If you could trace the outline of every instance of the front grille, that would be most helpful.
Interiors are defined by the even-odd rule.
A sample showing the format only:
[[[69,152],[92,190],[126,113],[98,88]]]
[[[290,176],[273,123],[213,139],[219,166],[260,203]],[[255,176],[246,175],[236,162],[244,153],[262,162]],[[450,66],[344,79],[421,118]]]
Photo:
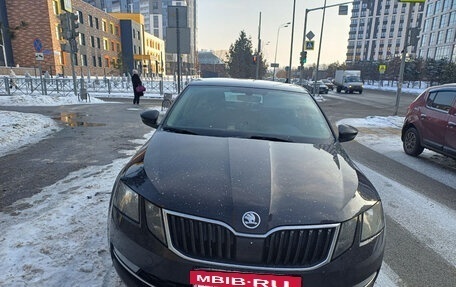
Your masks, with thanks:
[[[318,229],[309,229],[283,230],[275,232],[265,239],[264,256],[264,264],[269,266],[273,265],[275,266],[294,267],[298,266],[308,268],[323,262],[328,256],[335,231],[335,228],[320,228]]]
[[[183,254],[190,257],[201,259],[217,260],[226,261],[235,260],[234,256],[235,246],[235,236],[231,231],[222,226],[210,223],[172,215],[168,215],[170,235],[173,246]]]
[[[242,234],[243,241],[227,227],[215,222],[209,222],[195,218],[189,218],[167,213],[168,225],[170,238],[173,248],[183,255],[193,259],[224,264],[255,266],[266,268],[311,268],[324,262],[328,257],[336,232],[336,226],[312,228],[297,227],[278,230],[262,238],[255,237],[256,241],[260,240],[262,245],[260,256],[252,262],[251,257],[247,262],[243,256],[239,256],[239,250],[246,250],[247,246],[241,246],[248,235]]]

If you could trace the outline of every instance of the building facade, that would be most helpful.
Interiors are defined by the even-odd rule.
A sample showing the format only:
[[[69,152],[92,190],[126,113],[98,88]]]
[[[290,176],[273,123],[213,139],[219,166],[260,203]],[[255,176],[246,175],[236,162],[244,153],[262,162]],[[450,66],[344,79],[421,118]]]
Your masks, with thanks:
[[[57,0],[32,1],[22,0],[5,0],[9,29],[14,31],[13,37],[10,33],[11,51],[9,66],[38,67],[52,75],[71,75],[71,65],[70,54],[60,46],[66,42],[62,36],[59,14],[64,13],[61,6],[61,1]],[[78,16],[79,24],[77,41],[78,51],[75,58],[75,70],[78,75],[95,75],[118,74],[119,54],[121,49],[119,20],[80,0],[72,0],[73,13]]]
[[[363,61],[386,61],[399,56],[404,46],[409,7],[412,6],[412,12],[408,26],[411,30],[415,30],[418,40],[407,47],[407,54],[411,57],[439,59],[445,59],[456,62],[456,0],[428,0],[424,3],[402,3],[395,0],[354,0],[353,5],[346,58],[346,63],[351,63]]]
[[[182,61],[182,73],[185,75],[195,75],[198,73],[197,68],[198,64],[197,49],[196,4],[196,0],[107,0],[98,2],[98,7],[109,12],[134,13],[141,13],[144,17],[144,23],[145,31],[159,38],[164,40],[166,45],[168,22],[168,7],[173,6],[187,6],[187,25],[190,29],[190,37],[189,41],[190,49],[190,53],[181,55]],[[171,75],[177,73],[177,55],[172,53],[165,53],[165,65],[166,73]],[[92,3],[95,1],[85,0]]]
[[[144,23],[141,14],[109,14],[81,0],[71,0],[71,12],[65,12],[61,0],[45,0],[39,1],[17,0],[0,0],[0,21],[2,34],[0,65],[16,66],[40,69],[43,73],[47,72],[52,75],[68,76],[72,74],[71,58],[68,49],[67,40],[63,39],[62,30],[59,16],[63,13],[72,13],[77,15],[78,33],[76,40],[78,52],[73,56],[76,75],[105,76],[126,74],[135,68],[149,75],[163,75],[163,68],[165,64],[164,55],[164,41],[144,31]]]
[[[433,58],[437,60],[442,59],[447,59],[454,63],[456,62],[456,0],[427,0],[424,12],[424,20],[421,27],[420,42],[418,56],[424,58]]]
[[[122,47],[122,59],[127,71],[131,71],[132,69],[136,69],[145,75],[153,77],[154,76],[163,76],[165,72],[164,69],[166,62],[164,58],[165,50],[165,46],[164,41],[157,37],[156,37],[145,31],[144,24],[144,18],[142,14],[128,13],[109,13],[119,19],[122,33],[121,37]]]
[[[409,11],[408,4],[399,2],[396,0],[374,0],[370,1],[354,0],[353,4],[346,58],[346,63],[351,63],[363,61],[380,61],[387,60],[400,55],[403,48],[406,25]],[[414,5],[410,19],[409,27],[420,27],[423,17],[424,3]],[[417,54],[417,46],[409,46],[407,50],[409,54]]]

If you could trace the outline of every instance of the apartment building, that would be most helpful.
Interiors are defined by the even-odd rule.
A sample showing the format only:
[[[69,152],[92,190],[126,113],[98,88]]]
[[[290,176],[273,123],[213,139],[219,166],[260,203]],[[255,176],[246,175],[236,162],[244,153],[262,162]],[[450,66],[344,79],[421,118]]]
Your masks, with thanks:
[[[185,75],[193,75],[197,74],[197,48],[196,5],[196,0],[109,0],[101,1],[85,0],[108,12],[135,13],[141,13],[144,17],[144,23],[145,31],[165,41],[167,40],[168,14],[168,6],[187,6],[187,17],[188,21],[187,25],[190,29],[190,39],[188,44],[190,45],[190,53],[181,55],[182,61],[182,73]],[[165,53],[165,68],[167,74],[177,74],[177,55],[172,53]]]
[[[354,0],[353,5],[346,58],[347,63],[363,61],[386,61],[394,57],[399,56],[403,48],[409,10],[409,4],[413,8],[408,27],[416,29],[419,41],[415,45],[407,46],[407,54],[412,57],[440,59],[446,59],[456,62],[456,0],[428,0],[424,3],[405,3],[394,0]]]
[[[369,1],[363,0],[354,0],[353,5],[347,50],[347,63],[363,61],[377,61],[388,60],[400,54],[403,48],[406,23],[409,11],[407,3],[402,3],[395,0],[373,0]],[[410,19],[409,27],[420,27],[422,22],[423,17],[424,3],[414,5]],[[408,46],[407,53],[416,55],[418,49],[417,46]]]
[[[454,63],[456,60],[456,0],[427,0],[424,12],[424,20],[421,27],[420,40],[419,44],[420,48],[418,52],[418,57],[440,59],[447,59]]]
[[[52,75],[71,75],[71,69],[70,54],[63,51],[61,44],[66,43],[61,34],[59,14],[63,13],[60,0],[29,1],[25,0],[4,0],[6,9],[3,21],[8,24],[8,29],[15,33],[3,35],[9,37],[10,43],[9,66],[34,67],[41,67],[42,71],[47,71]],[[94,75],[119,74],[120,56],[121,49],[119,20],[90,5],[81,0],[72,0],[73,13],[78,16],[79,22],[78,52],[75,58],[75,70],[78,75]],[[9,41],[5,41],[6,46]]]
[[[144,24],[144,16],[138,13],[109,13],[113,16],[119,19],[122,33],[121,37],[122,47],[122,54],[123,64],[126,68],[127,71],[131,71],[133,68],[139,70],[143,75],[154,76],[162,75],[165,73],[164,69],[166,62],[164,58],[165,50],[165,46],[164,41],[157,37],[156,37],[145,31]]]

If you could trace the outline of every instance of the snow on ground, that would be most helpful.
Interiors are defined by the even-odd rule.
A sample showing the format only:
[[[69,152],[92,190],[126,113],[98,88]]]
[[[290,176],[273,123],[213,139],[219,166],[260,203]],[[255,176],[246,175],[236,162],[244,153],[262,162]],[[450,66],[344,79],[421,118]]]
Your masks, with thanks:
[[[124,286],[113,269],[107,244],[106,220],[111,188],[117,174],[135,151],[125,151],[125,158],[120,158],[105,166],[92,166],[70,173],[66,178],[47,187],[32,197],[18,201],[7,211],[0,213],[0,269],[0,286],[10,287],[35,286]],[[353,125],[361,131],[355,140],[383,154],[429,175],[436,175],[436,179],[454,187],[456,183],[454,172],[456,168],[455,161],[426,150],[422,156],[426,161],[408,156],[403,153],[400,138],[401,117],[373,117],[361,119],[346,119],[339,122]],[[35,143],[60,129],[53,120],[40,115],[0,111],[1,126],[0,133],[0,156],[13,152],[22,146]],[[420,196],[393,181],[383,177],[366,167],[360,165],[376,186],[390,187],[380,194],[385,199],[385,212],[397,215],[396,206],[403,206],[404,200],[413,199],[413,208],[420,206],[433,216],[428,218],[423,214],[423,221],[429,221],[431,230],[425,234],[446,234],[448,230],[441,231],[438,222],[445,222],[450,218],[456,218],[454,211],[441,208],[438,204]],[[76,97],[7,97],[1,96],[0,105],[47,105],[80,104]],[[381,287],[400,286],[400,279],[385,263],[376,284]],[[422,238],[432,249],[441,251],[443,257],[448,259],[455,258],[455,251],[441,248],[452,245],[445,242],[446,236],[437,238]],[[398,220],[406,226],[412,226],[414,212],[405,212]],[[134,141],[140,147],[152,133]],[[427,160],[438,161],[438,165],[427,165]],[[93,97],[90,103],[104,103]],[[455,227],[450,234],[456,235]],[[426,236],[421,232],[417,236]],[[420,225],[416,230],[422,230]],[[397,195],[407,199],[400,199]]]

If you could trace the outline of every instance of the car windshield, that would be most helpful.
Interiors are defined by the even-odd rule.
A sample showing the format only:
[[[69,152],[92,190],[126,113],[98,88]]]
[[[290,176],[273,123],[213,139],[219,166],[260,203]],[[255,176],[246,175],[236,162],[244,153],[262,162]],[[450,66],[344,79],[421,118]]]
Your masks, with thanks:
[[[359,82],[361,81],[359,77],[357,76],[349,76],[347,77],[346,78],[346,82]]]
[[[334,136],[326,119],[310,95],[305,93],[265,89],[211,86],[200,86],[194,85],[187,88],[175,103],[163,123],[163,129],[171,132],[228,137],[242,137],[278,141],[301,142],[317,142],[333,140]]]

